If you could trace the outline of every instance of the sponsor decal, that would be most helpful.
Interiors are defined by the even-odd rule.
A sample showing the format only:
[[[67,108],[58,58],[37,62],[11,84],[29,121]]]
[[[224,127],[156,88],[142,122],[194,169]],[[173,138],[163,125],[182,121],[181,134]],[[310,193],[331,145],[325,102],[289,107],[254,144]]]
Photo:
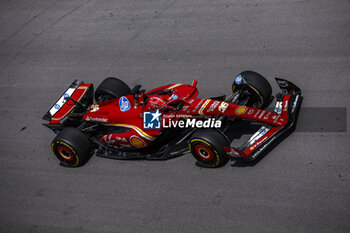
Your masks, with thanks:
[[[242,80],[242,76],[240,75],[236,77],[235,80],[236,85],[237,84],[241,84]]]
[[[115,144],[116,140],[117,141],[121,143],[128,143],[128,140],[126,138],[122,137],[117,137],[119,136],[114,137],[114,139],[112,138],[113,134],[110,134],[103,136],[104,141],[108,144]]]
[[[260,112],[262,110],[259,109],[254,116],[254,117],[258,117],[257,116]]]
[[[171,97],[171,99],[175,99],[174,100],[178,98],[178,95],[173,94]]]
[[[68,88],[68,89],[55,104],[50,110],[51,111],[49,111],[52,116],[54,116],[57,112],[65,103],[66,102],[65,97],[69,97],[70,96],[74,93],[75,89],[76,88]]]
[[[263,120],[264,118],[265,120],[269,118],[269,114],[270,116],[271,112],[266,112],[268,113],[264,116]]]
[[[254,109],[250,109],[247,113],[249,115],[253,114],[254,113]]]
[[[243,106],[239,106],[241,107],[236,108],[235,113],[239,115],[243,114],[247,111],[247,107]]]
[[[280,101],[279,100],[276,104],[274,111],[278,114],[281,114],[282,110],[282,102]]]
[[[109,144],[114,144],[116,140],[112,140],[112,138],[111,140],[112,134],[108,134],[110,135],[105,135],[103,138],[106,143]]]
[[[293,103],[292,109],[291,112],[293,113],[295,110],[296,106],[299,96],[300,95],[297,95],[294,102]]]
[[[145,147],[145,142],[140,138],[136,136],[131,136],[130,139],[131,146],[132,145],[137,148],[140,148]]]
[[[143,115],[143,128],[146,129],[160,129],[160,119],[161,114],[158,109],[156,112],[144,112]]]
[[[118,141],[125,142],[127,142],[127,139],[123,137],[119,137],[117,136],[114,138]]]
[[[265,110],[263,111],[262,112],[258,118],[261,119],[261,117],[265,114]]]
[[[288,107],[288,101],[286,101],[284,107],[283,111],[287,111]]]
[[[264,137],[263,139],[258,142],[254,145],[250,147],[250,150],[253,150],[264,142],[267,138],[268,137]]]
[[[251,146],[250,149],[252,150],[257,146],[253,144],[256,142],[267,133],[270,129],[266,127],[262,126],[249,140],[249,145]],[[263,139],[264,140],[267,138]]]
[[[99,105],[98,104],[94,104],[90,106],[90,110],[91,112],[95,112],[99,110]]]
[[[120,110],[124,112],[124,111],[128,111],[130,108],[130,103],[128,99],[124,96],[120,98],[119,102]]]
[[[263,127],[258,130],[260,131],[258,131],[261,136],[265,135],[267,133],[265,132],[269,132],[268,131],[266,127]]]
[[[224,113],[229,105],[229,104],[225,102],[221,102],[220,106],[218,108],[219,111],[223,113]]]
[[[109,119],[96,117],[91,117],[87,116],[86,119],[86,121],[92,121],[106,123],[108,120]]]
[[[207,112],[211,112],[214,111],[215,108],[219,105],[220,101],[216,101],[212,102],[212,103],[209,107],[207,111]]]

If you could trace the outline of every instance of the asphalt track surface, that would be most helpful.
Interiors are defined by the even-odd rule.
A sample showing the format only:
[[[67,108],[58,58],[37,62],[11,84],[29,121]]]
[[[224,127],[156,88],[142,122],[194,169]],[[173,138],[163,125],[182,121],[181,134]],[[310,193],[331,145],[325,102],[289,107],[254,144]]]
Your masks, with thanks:
[[[42,125],[41,117],[75,78],[97,84],[110,75],[124,80],[131,86],[140,82],[145,89],[169,83],[190,83],[197,78],[201,97],[207,97],[230,93],[230,86],[235,75],[246,69],[259,71],[270,80],[276,94],[277,87],[272,78],[277,76],[291,80],[301,87],[304,97],[303,107],[343,108],[348,116],[350,103],[350,63],[349,1],[331,0],[202,1],[140,1],[107,1],[85,0],[69,1],[1,0],[0,5],[0,221],[0,232],[293,232],[350,232],[349,119],[345,117],[345,129],[340,132],[299,130],[290,136],[264,158],[255,164],[228,165],[219,169],[198,168],[190,154],[166,161],[122,161],[105,159],[94,156],[84,167],[73,169],[60,167],[49,146],[54,134]],[[332,122],[319,122],[326,125]]]

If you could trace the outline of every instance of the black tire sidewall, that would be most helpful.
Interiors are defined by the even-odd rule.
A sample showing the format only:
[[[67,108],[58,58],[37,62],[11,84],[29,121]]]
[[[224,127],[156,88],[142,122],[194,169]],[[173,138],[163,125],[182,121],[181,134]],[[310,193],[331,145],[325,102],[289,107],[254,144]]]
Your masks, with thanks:
[[[75,167],[79,166],[85,163],[90,155],[91,149],[91,142],[83,133],[76,129],[71,127],[69,127],[64,129],[56,136],[52,142],[51,146],[53,151],[58,159],[66,165],[68,166]],[[74,157],[73,161],[68,161],[61,157],[58,151],[58,149],[60,146],[65,148],[72,152]]]
[[[244,88],[248,88],[260,98],[261,96],[263,103],[261,108],[266,108],[270,103],[272,92],[272,88],[270,84],[266,78],[260,74],[256,72],[252,71],[244,71],[239,74],[240,75],[241,75],[244,80],[245,84],[237,85],[234,81],[232,89],[237,88],[241,86]]]
[[[102,81],[100,85],[96,88],[95,93],[95,97],[96,103],[100,98],[102,96],[107,96],[110,98],[115,98],[129,94],[130,94],[131,90],[129,86],[124,82],[118,78],[110,77]]]
[[[229,143],[223,134],[217,130],[213,129],[196,130],[198,131],[191,137],[189,144],[190,149],[191,153],[196,160],[203,166],[209,168],[221,167],[227,163],[228,157],[225,152],[224,147],[229,146]],[[198,144],[201,147],[205,147],[213,153],[213,159],[209,161],[209,160],[204,159],[196,153],[195,149]]]

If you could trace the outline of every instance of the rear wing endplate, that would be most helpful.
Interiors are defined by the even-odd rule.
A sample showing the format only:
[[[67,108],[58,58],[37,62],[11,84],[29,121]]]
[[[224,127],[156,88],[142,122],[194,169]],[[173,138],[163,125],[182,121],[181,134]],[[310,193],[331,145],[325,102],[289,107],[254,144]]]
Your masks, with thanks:
[[[59,124],[62,119],[69,113],[75,109],[76,105],[75,100],[76,102],[83,101],[87,104],[91,104],[93,99],[92,100],[93,85],[84,83],[82,81],[74,80],[72,84],[68,88],[61,96],[52,106],[48,111],[42,118],[43,119],[48,121],[52,124]],[[84,99],[85,95],[87,97]]]

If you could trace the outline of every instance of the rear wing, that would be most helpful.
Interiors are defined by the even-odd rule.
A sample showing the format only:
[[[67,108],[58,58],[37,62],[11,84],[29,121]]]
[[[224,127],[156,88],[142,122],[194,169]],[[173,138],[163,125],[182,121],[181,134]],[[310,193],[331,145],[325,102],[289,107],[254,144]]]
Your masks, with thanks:
[[[295,126],[297,120],[298,114],[298,109],[300,108],[302,100],[301,91],[296,85],[289,81],[280,78],[276,78],[276,81],[281,89],[281,92],[276,95],[277,99],[276,106],[273,112],[277,114],[276,118],[274,115],[276,122],[280,118],[288,122],[280,126],[274,125],[264,125],[252,136],[241,146],[237,148],[233,147],[226,147],[224,148],[228,156],[232,158],[245,158],[250,160],[254,160],[276,140],[284,134]]]
[[[84,83],[81,81],[75,80],[69,87],[42,118],[43,119],[49,121],[49,124],[43,124],[51,128],[53,128],[48,126],[57,125],[61,125],[66,117],[69,113],[78,111],[82,112],[87,109],[81,109],[81,106],[87,106],[93,103],[93,85]],[[80,103],[78,107],[77,102]]]

